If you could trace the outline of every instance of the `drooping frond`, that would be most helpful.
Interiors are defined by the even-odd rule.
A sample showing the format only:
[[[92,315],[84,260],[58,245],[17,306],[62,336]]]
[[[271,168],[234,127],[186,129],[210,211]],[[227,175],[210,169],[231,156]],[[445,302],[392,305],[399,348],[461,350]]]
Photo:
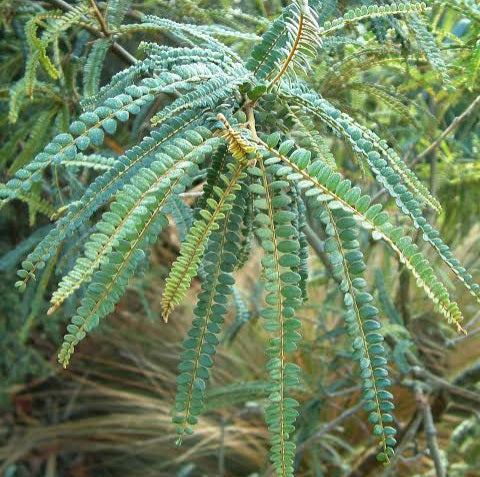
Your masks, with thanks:
[[[336,10],[338,6],[338,0],[310,0],[309,4],[316,12],[318,16],[317,21],[320,26],[322,26],[328,18],[333,17]]]
[[[114,97],[125,92],[127,87],[136,83],[138,79],[145,75],[150,76],[155,64],[149,57],[145,59],[137,62],[133,65],[113,75],[108,84],[102,86],[96,94],[82,99],[80,105],[85,110],[95,109],[98,105],[103,103],[106,99]]]
[[[37,35],[39,24],[41,22],[48,19],[60,19],[61,16],[48,13],[36,16],[29,21],[26,26],[26,37],[31,49],[31,61],[29,65],[27,65],[26,70],[32,75],[32,79],[28,82],[29,86],[27,90],[29,95],[31,96],[32,92],[35,70],[34,64],[38,63],[42,65],[47,73],[54,79],[58,78],[60,74],[51,61],[46,52],[46,42],[42,41]]]
[[[432,66],[436,70],[440,73],[445,83],[451,82],[447,71],[447,67],[444,61],[438,46],[436,45],[434,37],[428,30],[424,22],[416,15],[411,15],[408,20],[408,23],[411,27],[411,29],[416,38],[420,48],[425,55],[428,61]]]
[[[234,90],[241,84],[247,81],[249,74],[243,67],[231,72],[231,75],[220,73],[212,76],[200,82],[199,86],[193,91],[181,96],[159,113],[152,118],[152,125],[160,125],[171,117],[174,117],[183,111],[195,108],[204,108],[208,107],[213,108],[231,95]]]
[[[129,237],[119,243],[115,251],[110,254],[109,261],[103,264],[100,270],[96,272],[81,301],[81,305],[67,327],[68,333],[64,336],[64,340],[58,355],[58,360],[63,366],[67,367],[76,346],[87,334],[99,324],[100,319],[113,311],[115,305],[124,293],[128,282],[138,266],[145,258],[145,249],[156,239],[162,228],[168,224],[167,219],[156,209],[150,209],[149,217],[139,234],[135,233],[133,240]]]
[[[16,123],[18,118],[19,113],[21,104],[24,99],[26,95],[25,88],[25,78],[22,78],[12,85],[11,85],[9,93],[9,108],[8,119],[10,123]]]
[[[306,302],[308,298],[307,282],[309,275],[308,268],[309,246],[304,229],[307,223],[306,215],[307,211],[306,205],[300,193],[296,186],[291,186],[288,193],[292,199],[290,206],[290,211],[296,215],[292,223],[295,229],[294,239],[298,241],[299,248],[298,251],[299,262],[298,266],[292,267],[292,270],[300,276],[300,280],[298,285],[302,293],[302,303]]]
[[[368,153],[372,151],[377,151],[382,154],[382,158],[388,162],[388,166],[395,171],[401,181],[417,196],[425,203],[431,206],[435,211],[441,211],[441,206],[438,201],[433,197],[427,189],[392,148],[388,147],[386,141],[382,140],[372,131],[367,128],[361,126],[345,113],[342,113],[327,101],[314,94],[309,93],[296,96],[289,96],[289,99],[306,113],[318,118],[336,131],[343,135],[353,146],[355,151],[368,158]]]
[[[404,3],[394,3],[387,5],[375,5],[363,6],[355,9],[349,10],[345,13],[343,17],[335,18],[334,20],[325,22],[320,28],[319,36],[324,36],[333,32],[344,28],[348,25],[368,19],[388,16],[393,15],[411,15],[425,11],[427,7],[424,2],[406,2]]]
[[[69,28],[73,25],[79,23],[88,11],[88,6],[84,4],[74,6],[68,13],[62,15],[58,14],[46,13],[39,14],[31,19],[26,25],[25,33],[30,49],[30,54],[25,69],[25,90],[28,96],[32,96],[35,85],[37,70],[39,65],[43,65],[42,66],[52,79],[58,79],[62,74],[52,62],[47,52],[47,47],[58,38],[61,33]],[[46,28],[41,37],[37,36],[39,25],[47,20],[51,20],[52,24],[46,24]]]
[[[480,76],[480,38],[473,47],[474,50],[471,56],[469,63],[467,67],[467,82],[470,89],[472,89],[476,85],[479,80]]]
[[[378,461],[387,462],[393,455],[395,428],[390,425],[394,420],[389,412],[393,409],[392,394],[386,390],[391,385],[386,367],[387,363],[377,308],[372,304],[373,298],[366,289],[366,282],[362,275],[366,267],[363,259],[363,255],[358,246],[356,223],[351,214],[341,209],[330,210],[328,203],[318,202],[314,196],[310,202],[324,224],[328,238],[325,243],[325,252],[330,262],[334,276],[339,281],[344,300],[344,304],[347,310],[345,318],[347,325],[347,331],[353,345],[353,356],[359,363],[365,402],[364,408],[369,414],[368,420],[374,427],[374,434],[380,438],[382,451],[377,456]]]
[[[106,14],[107,26],[111,29],[119,27],[122,23],[125,16],[132,4],[134,0],[108,0],[105,10]]]
[[[210,64],[210,66],[217,65],[223,67],[211,72],[220,72],[224,71],[226,62],[229,70],[234,65],[224,52],[211,49],[207,49],[199,47],[173,47],[166,45],[160,45],[156,43],[148,42],[140,42],[139,50],[150,58],[152,67],[159,71],[164,70],[170,70],[176,66],[180,67],[185,65],[194,68],[201,68],[200,64]]]
[[[258,78],[267,79],[275,74],[269,85],[275,85],[291,67],[296,67],[302,70],[308,69],[308,60],[315,56],[319,46],[318,29],[315,12],[309,6],[307,1],[297,0],[287,7],[279,18],[262,37],[261,42],[253,49],[250,60],[247,62],[247,66]]]
[[[25,143],[22,151],[15,159],[11,165],[8,172],[12,174],[23,167],[35,154],[39,152],[48,141],[47,137],[48,137],[52,123],[53,118],[57,112],[55,108],[52,110],[47,110],[40,114],[29,134],[28,140]]]
[[[89,97],[94,95],[99,91],[101,75],[106,55],[111,45],[111,40],[106,38],[100,38],[93,43],[92,48],[85,63],[84,72],[83,92],[85,97]]]
[[[24,289],[29,278],[34,277],[36,269],[42,267],[45,262],[55,251],[63,240],[81,225],[114,193],[127,184],[142,167],[148,167],[155,159],[156,153],[162,152],[175,159],[181,159],[185,156],[182,150],[183,140],[177,146],[177,139],[180,140],[182,131],[188,126],[192,127],[198,118],[198,112],[189,112],[176,118],[175,122],[155,130],[139,144],[118,158],[113,167],[95,180],[85,192],[81,201],[70,204],[67,213],[58,222],[56,227],[38,245],[32,253],[25,259],[28,265],[27,274],[19,288]],[[209,131],[200,127],[196,131],[204,137],[209,135]]]
[[[191,131],[188,137],[190,141],[184,146],[187,153],[182,159],[173,159],[165,154],[160,153],[147,169],[141,169],[136,175],[132,185],[127,186],[117,195],[108,212],[104,213],[102,219],[96,225],[96,231],[90,237],[85,246],[85,256],[78,258],[74,267],[68,274],[64,276],[51,300],[52,306],[49,313],[55,311],[62,303],[68,297],[84,283],[88,282],[95,270],[108,260],[110,251],[123,239],[141,226],[152,205],[160,209],[164,206],[177,185],[176,179],[180,176],[185,174],[185,170],[194,163],[199,163],[203,160],[206,150],[204,139],[200,134]],[[146,186],[138,190],[139,184]],[[195,162],[190,162],[190,158]]]
[[[187,234],[193,223],[193,212],[192,208],[177,196],[172,196],[168,198],[166,205],[165,213],[171,216],[173,220],[178,231],[180,241],[183,242]]]
[[[255,46],[245,66],[259,79],[264,80],[277,68],[282,59],[281,53],[286,46],[288,39],[287,27],[286,26],[291,7],[287,7],[279,17],[271,24],[269,28],[262,36],[260,43]]]
[[[249,193],[247,202],[243,212],[242,225],[243,225],[242,232],[243,236],[238,254],[237,269],[241,269],[247,262],[251,255],[254,236],[254,209],[250,194]],[[237,312],[239,308],[246,308],[240,306],[236,306]],[[248,310],[245,311],[248,315]]]
[[[258,177],[260,181],[252,183],[251,191],[259,197],[253,203],[257,210],[256,219],[259,227],[256,232],[265,254],[262,259],[263,277],[267,293],[265,299],[266,307],[259,313],[264,320],[264,329],[272,334],[267,351],[268,358],[267,367],[270,376],[269,383],[268,406],[266,410],[266,419],[271,435],[271,460],[278,475],[284,477],[293,476],[293,466],[295,454],[295,445],[291,435],[294,430],[294,423],[298,413],[296,409],[299,403],[288,395],[288,389],[298,385],[298,365],[287,361],[287,355],[296,349],[300,336],[297,330],[301,324],[295,317],[295,311],[301,304],[302,290],[298,287],[301,277],[294,269],[300,265],[300,259],[297,253],[300,247],[292,222],[295,218],[295,214],[287,208],[291,200],[285,192],[288,182],[282,181],[271,181],[267,175],[267,169],[260,160],[258,167],[250,167],[249,172],[254,178]],[[275,166],[267,168],[270,173],[276,170]]]
[[[36,188],[32,189],[31,190],[20,194],[18,198],[28,206],[30,221],[29,219],[30,225],[33,225],[35,221],[35,217],[38,212],[50,218],[54,217],[56,213],[55,207],[41,197],[40,190],[37,186]]]
[[[403,102],[406,98],[389,88],[382,87],[381,85],[355,81],[347,83],[349,90],[358,91],[365,93],[367,97],[373,97],[388,107],[388,110],[394,111],[402,118],[408,119],[411,123],[417,127],[420,127],[410,108]],[[430,200],[430,193],[427,191],[422,193],[422,195],[426,200]],[[434,201],[436,211],[440,208],[440,204]],[[409,171],[411,169],[405,168]]]
[[[202,282],[202,290],[199,294],[197,304],[194,310],[194,316],[188,336],[183,345],[182,360],[178,368],[181,373],[177,379],[177,389],[175,407],[176,414],[173,420],[177,425],[177,432],[180,436],[177,442],[181,443],[182,435],[192,433],[191,426],[197,423],[197,417],[202,411],[204,406],[206,383],[210,375],[210,370],[219,340],[218,335],[224,322],[227,311],[227,300],[232,291],[234,280],[231,273],[236,266],[240,240],[239,234],[242,217],[242,210],[245,205],[244,195],[246,191],[244,187],[238,193],[230,209],[225,211],[225,216],[219,223],[219,228],[210,235],[203,262],[204,278]]]
[[[211,197],[212,197],[214,188],[216,186],[218,186],[220,172],[226,169],[225,168],[229,158],[227,144],[223,142],[217,149],[211,158],[211,163],[209,168],[207,172],[206,181],[203,187],[203,194],[199,202],[199,207],[202,208],[206,205],[206,200]]]
[[[299,128],[298,135],[300,138],[296,140],[301,146],[311,151],[314,156],[320,158],[333,169],[336,169],[336,164],[335,159],[329,148],[325,138],[320,134],[311,117],[301,108],[300,108],[293,105],[288,107],[289,113],[295,123]],[[292,130],[292,135],[295,135],[296,131]]]
[[[350,181],[342,179],[340,173],[335,173],[326,165],[319,161],[310,162],[308,155],[303,153],[300,149],[293,152],[288,156],[293,146],[293,141],[287,141],[281,144],[277,150],[261,140],[261,144],[272,154],[271,163],[283,162],[285,165],[277,170],[276,175],[300,181],[300,186],[307,195],[317,196],[317,200],[326,201],[329,208],[333,210],[339,208],[351,213],[356,220],[366,229],[372,231],[372,238],[384,240],[400,259],[414,276],[418,284],[433,302],[437,310],[451,323],[463,331],[460,323],[462,316],[457,304],[451,300],[445,287],[436,276],[428,261],[408,236],[404,236],[403,231],[400,227],[394,227],[389,220],[388,214],[382,210],[382,206],[378,204],[370,205],[371,197],[361,194],[361,190],[357,187],[351,187]]]
[[[238,183],[244,175],[243,171],[246,165],[245,161],[237,161],[236,163],[226,165],[229,171],[228,175],[222,174],[220,178],[222,187],[214,187],[214,197],[207,199],[207,207],[200,212],[201,217],[194,222],[181,248],[179,257],[173,265],[166,283],[162,299],[163,319],[167,321],[170,314],[176,305],[180,303],[189,287],[191,281],[196,274],[208,240],[213,231],[219,228],[218,221],[225,219],[225,212],[231,209],[236,193],[240,187]]]
[[[200,27],[196,25],[184,23],[180,23],[153,15],[145,15],[142,19],[142,24],[133,24],[123,25],[117,29],[118,33],[123,34],[139,32],[167,32],[175,36],[179,39],[179,43],[185,43],[191,46],[201,44],[215,51],[223,52],[229,57],[234,60],[240,60],[237,54],[223,43],[219,41],[207,33]]]
[[[364,157],[376,178],[393,198],[404,213],[411,218],[416,228],[422,231],[422,238],[430,244],[449,268],[458,278],[476,299],[480,301],[480,286],[472,282],[473,278],[464,267],[461,267],[448,247],[439,236],[438,232],[426,221],[422,214],[420,205],[413,193],[418,194],[426,199],[427,190],[396,154],[394,150],[388,147],[387,143],[376,136],[372,131],[360,126],[347,115],[335,108],[323,99],[310,97],[306,100],[305,96],[297,98],[291,97],[292,101],[302,104],[312,115],[316,115],[335,130],[339,131],[348,142],[352,145],[353,149]],[[437,202],[430,199],[429,203],[435,204]],[[406,186],[412,188],[410,192]]]
[[[28,164],[17,172],[14,178],[8,182],[3,192],[3,202],[14,199],[20,190],[28,190],[32,183],[40,181],[43,170],[51,164],[58,163],[65,159],[75,159],[78,152],[87,149],[91,144],[98,147],[104,142],[105,134],[113,134],[116,130],[118,121],[124,122],[129,119],[130,114],[138,114],[142,106],[153,101],[154,95],[171,88],[172,84],[182,80],[176,75],[165,73],[162,77],[145,79],[137,86],[132,85],[126,87],[124,92],[106,100],[93,111],[83,113],[70,127],[70,132],[57,135],[49,145]]]
[[[306,0],[292,3],[296,7],[291,9],[291,13],[286,24],[286,28],[288,33],[288,42],[291,46],[286,57],[281,65],[279,70],[275,76],[271,81],[270,85],[275,85],[290,68],[295,66],[303,70],[308,67],[309,63],[308,59],[316,57],[317,49],[320,45],[318,37],[318,28],[314,12],[309,6]]]

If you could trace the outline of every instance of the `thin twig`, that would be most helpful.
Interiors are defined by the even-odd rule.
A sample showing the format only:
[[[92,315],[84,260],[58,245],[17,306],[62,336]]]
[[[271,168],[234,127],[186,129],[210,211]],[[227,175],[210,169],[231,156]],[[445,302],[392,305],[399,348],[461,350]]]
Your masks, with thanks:
[[[480,404],[480,396],[478,393],[462,388],[443,379],[437,376],[423,368],[419,366],[413,366],[412,371],[415,377],[420,378],[423,380],[435,389],[442,389],[448,392],[465,400],[471,401]]]
[[[424,427],[429,453],[434,463],[436,474],[437,477],[446,477],[445,469],[441,457],[436,437],[437,433],[434,423],[431,407],[427,397],[419,387],[416,392],[416,397],[417,405],[423,416]]]
[[[409,167],[413,168],[417,164],[427,155],[440,145],[441,142],[458,126],[461,121],[471,114],[474,110],[480,103],[480,94],[470,105],[465,111],[458,116],[454,118],[450,124],[435,141],[434,141],[423,151],[419,154],[410,162]],[[377,200],[387,193],[386,189],[380,189],[372,198],[372,203],[376,203]]]
[[[420,426],[423,420],[423,415],[417,412],[412,419],[408,425],[403,435],[403,436],[395,450],[395,454],[391,460],[391,465],[386,469],[384,471],[381,477],[390,477],[394,476],[397,470],[396,467],[396,463],[401,459],[403,454],[407,448],[414,440]]]
[[[113,41],[111,47],[112,52],[114,53],[121,59],[128,64],[134,64],[137,62],[136,58],[120,45]],[[61,9],[66,12],[72,11],[73,7],[63,0],[47,0],[51,5]],[[98,38],[107,38],[107,36],[101,31],[94,27],[89,25],[83,26],[91,33]]]
[[[314,441],[318,440],[328,433],[333,430],[339,425],[362,409],[363,403],[365,402],[361,401],[352,407],[347,409],[334,419],[322,427],[321,429],[297,446],[297,452],[301,452],[303,449]]]
[[[336,280],[333,273],[333,269],[328,259],[324,249],[324,245],[315,232],[308,224],[305,224],[302,230],[305,234],[307,240],[310,246],[311,246],[315,253],[320,259],[331,276]]]
[[[92,8],[99,25],[102,32],[106,37],[110,36],[105,20],[96,3],[95,0],[89,0],[89,2]]]
[[[465,111],[458,116],[454,118],[450,124],[435,141],[433,141],[429,147],[428,147],[414,158],[410,165],[411,167],[415,165],[431,152],[458,126],[461,121],[471,114],[480,103],[480,95],[476,97],[476,98]]]
[[[301,13],[299,19],[298,28],[296,36],[293,44],[289,53],[280,70],[272,81],[270,85],[271,86],[275,85],[280,79],[286,71],[290,63],[293,59],[297,51],[304,29],[304,25],[305,17],[303,13]]]

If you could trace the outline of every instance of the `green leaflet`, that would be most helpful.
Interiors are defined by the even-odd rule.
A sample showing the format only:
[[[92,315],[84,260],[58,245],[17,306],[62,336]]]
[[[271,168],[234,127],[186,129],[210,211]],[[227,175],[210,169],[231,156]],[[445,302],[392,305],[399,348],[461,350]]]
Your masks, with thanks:
[[[319,28],[316,19],[316,14],[310,7],[307,1],[292,1],[292,7],[289,13],[287,29],[289,40],[288,44],[289,48],[289,52],[279,67],[279,71],[271,81],[270,86],[276,84],[288,70],[294,67],[303,71],[308,70],[309,66],[310,60],[316,56],[317,48],[321,45],[318,33]]]
[[[176,22],[166,18],[161,18],[154,15],[144,15],[141,24],[133,24],[123,25],[117,29],[119,33],[148,32],[148,31],[161,32],[170,32],[180,40],[188,44],[200,44],[212,50],[226,53],[230,58],[241,62],[240,58],[235,54],[233,50],[227,47],[212,36],[205,32],[203,28],[196,25]]]
[[[270,85],[277,83],[290,67],[294,67],[300,70],[308,69],[310,59],[314,57],[319,44],[318,35],[319,28],[316,22],[316,13],[309,7],[308,2],[298,1],[293,1],[289,6],[285,8],[280,17],[276,20],[262,37],[261,42],[255,46],[246,65],[249,70],[253,71],[256,77],[263,80],[268,79],[276,73],[272,79]]]
[[[48,201],[42,199],[41,194],[41,188],[37,186],[33,188],[28,192],[23,194],[20,194],[19,199],[27,204],[28,208],[29,216],[29,221],[30,225],[34,225],[36,218],[37,213],[40,213],[50,218],[54,217],[57,211]]]
[[[287,43],[288,37],[286,22],[291,13],[291,7],[286,7],[281,15],[271,24],[269,28],[262,37],[261,42],[254,47],[250,56],[246,64],[247,69],[253,72],[255,76],[262,80],[271,74],[278,66],[284,57],[281,52]]]
[[[335,159],[330,150],[324,138],[317,130],[310,116],[304,112],[299,108],[288,106],[289,112],[294,121],[300,127],[299,135],[301,139],[298,142],[300,146],[304,147],[320,158],[333,169],[336,169],[336,164]]]
[[[230,95],[237,86],[245,81],[246,77],[239,74],[234,77],[222,74],[222,75],[215,76],[201,84],[195,91],[182,96],[176,100],[169,106],[165,108],[159,113],[152,118],[152,125],[160,125],[171,117],[174,117],[183,111],[195,108],[199,108],[212,107],[220,102]]]
[[[220,67],[220,70],[209,69],[209,73],[218,73],[225,70],[230,71],[234,65],[223,51],[216,51],[198,47],[174,47],[148,42],[141,42],[139,49],[150,56],[152,63],[152,67],[158,70],[171,70],[173,66],[180,67],[190,66],[192,72],[202,72],[200,64],[211,67],[216,66]]]
[[[472,53],[470,61],[467,68],[467,80],[470,88],[473,88],[477,81],[478,81],[480,68],[480,39],[475,44],[473,53]]]
[[[320,26],[323,25],[326,20],[333,15],[337,7],[338,0],[311,0],[309,3],[313,9],[317,12],[318,17],[317,21]]]
[[[28,162],[32,156],[39,152],[48,141],[48,137],[52,123],[51,124],[53,118],[57,112],[56,110],[48,110],[40,114],[34,126],[30,132],[29,137],[21,153],[15,159],[8,171],[9,175],[14,173]]]
[[[58,38],[61,33],[69,28],[74,24],[78,24],[88,11],[88,5],[76,5],[68,13],[61,15],[49,13],[45,13],[39,14],[34,17],[26,24],[25,33],[30,52],[25,69],[24,81],[25,91],[28,96],[32,97],[34,91],[38,67],[41,65],[52,79],[58,79],[62,74],[53,63],[47,53],[47,47]],[[52,21],[40,37],[37,36],[39,22],[50,20]]]
[[[402,181],[406,186],[424,202],[429,205],[438,212],[441,210],[441,206],[435,198],[431,196],[429,191],[399,157],[393,149],[388,147],[387,143],[379,138],[376,134],[368,129],[361,126],[346,114],[342,113],[325,100],[321,98],[311,91],[309,93],[296,96],[288,96],[289,100],[297,104],[304,109],[304,113],[311,114],[318,117],[334,129],[341,133],[353,146],[354,150],[368,159],[368,154],[372,151],[379,151],[382,157],[399,177],[398,181]]]
[[[120,26],[128,10],[133,2],[132,0],[108,0],[107,5],[105,10],[106,14],[107,24],[109,28],[114,28]]]
[[[80,104],[83,110],[92,110],[107,99],[114,97],[119,94],[123,93],[127,86],[136,84],[143,75],[150,76],[154,66],[153,61],[149,58],[137,62],[131,66],[115,74],[106,85],[102,86],[96,94],[87,98],[83,98]]]
[[[445,83],[449,83],[450,79],[447,72],[447,68],[438,46],[436,45],[434,37],[428,30],[423,21],[416,15],[411,15],[408,19],[408,23],[417,40],[419,46],[434,69],[440,73]]]

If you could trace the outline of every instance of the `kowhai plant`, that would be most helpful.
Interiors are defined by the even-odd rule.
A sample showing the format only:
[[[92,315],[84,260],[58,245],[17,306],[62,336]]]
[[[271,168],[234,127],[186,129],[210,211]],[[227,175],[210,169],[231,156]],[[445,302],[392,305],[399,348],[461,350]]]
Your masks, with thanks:
[[[84,191],[54,212],[55,225],[23,261],[16,286],[21,292],[60,252],[63,242],[85,234],[85,223],[94,220],[80,252],[51,297],[50,315],[77,291],[83,293],[57,357],[66,368],[79,342],[114,310],[128,283],[147,260],[149,249],[173,217],[183,237],[179,254],[170,271],[162,295],[163,319],[167,322],[175,307],[182,303],[194,277],[202,278],[193,320],[181,354],[173,420],[177,428],[179,445],[192,431],[204,406],[207,385],[230,298],[235,295],[235,272],[245,264],[255,243],[263,250],[261,262],[265,294],[260,316],[270,337],[266,345],[268,379],[265,418],[271,434],[271,462],[279,476],[293,476],[295,453],[294,434],[298,403],[293,397],[300,384],[300,370],[292,357],[301,339],[298,311],[307,298],[309,248],[304,228],[310,219],[322,225],[326,260],[343,296],[345,322],[362,385],[364,408],[381,446],[376,459],[388,464],[395,445],[394,407],[379,313],[365,278],[366,266],[358,234],[362,228],[394,253],[438,311],[456,330],[463,333],[461,312],[423,248],[417,244],[416,235],[436,253],[447,268],[479,302],[480,290],[427,219],[428,214],[440,211],[442,206],[390,145],[373,131],[321,95],[308,76],[333,38],[341,42],[341,32],[363,22],[376,24],[379,38],[385,22],[400,31],[411,31],[421,52],[448,88],[451,81],[441,54],[422,18],[427,5],[414,2],[377,4],[355,8],[329,21],[334,2],[295,0],[268,26],[245,60],[235,48],[217,39],[234,35],[228,26],[205,27],[147,14],[137,23],[121,23],[132,1],[109,1],[103,14],[94,2],[81,2],[64,14],[39,13],[25,25],[31,51],[25,75],[18,86],[18,95],[27,97],[42,86],[36,78],[40,67],[55,81],[61,74],[49,49],[67,27],[85,24],[87,16],[97,20],[103,32],[94,44],[85,65],[83,112],[30,161],[22,165],[0,190],[2,206],[13,200],[38,201],[38,188],[49,172],[66,166],[98,171]],[[327,137],[335,135],[354,152],[359,168],[370,174],[393,199],[401,219],[395,218],[361,188],[342,175]],[[169,43],[141,42],[138,57],[126,56],[132,65],[114,75],[106,85],[100,87],[103,62],[109,48],[119,49],[115,39],[137,34],[169,37]],[[146,135],[129,149],[115,156],[102,155],[102,144],[133,117],[136,125],[147,122]],[[192,209],[184,203],[184,192],[201,183],[203,193]]]

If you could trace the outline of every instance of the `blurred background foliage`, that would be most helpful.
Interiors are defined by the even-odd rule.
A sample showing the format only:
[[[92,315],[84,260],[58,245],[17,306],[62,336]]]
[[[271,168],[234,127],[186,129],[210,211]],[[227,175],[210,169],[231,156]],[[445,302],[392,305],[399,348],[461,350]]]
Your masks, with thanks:
[[[269,476],[268,437],[263,421],[263,402],[266,392],[260,365],[265,360],[257,311],[263,291],[258,281],[258,255],[254,249],[251,261],[238,277],[239,284],[207,400],[207,410],[196,432],[181,449],[175,448],[171,416],[177,361],[193,306],[191,299],[166,326],[160,322],[159,288],[180,247],[176,229],[171,226],[156,246],[142,277],[134,281],[107,324],[82,345],[69,371],[60,370],[55,357],[62,330],[75,303],[72,299],[62,312],[46,318],[53,262],[42,271],[37,287],[20,296],[13,288],[16,266],[50,228],[51,220],[67,200],[79,195],[92,170],[75,173],[51,169],[51,188],[36,188],[23,201],[9,204],[0,213],[0,475],[5,477],[176,476]],[[358,398],[361,391],[354,377],[346,339],[338,287],[328,272],[321,241],[310,236],[310,244],[317,255],[309,282],[310,299],[302,314],[305,339],[296,359],[303,369],[302,387],[296,392],[302,410],[297,433],[297,476],[414,476],[419,475],[480,476],[480,312],[458,289],[456,298],[466,312],[468,336],[456,336],[439,321],[398,262],[378,243],[371,242],[366,254],[370,281],[383,311],[388,348],[392,361],[399,443],[397,456],[386,470],[375,463],[375,451]],[[428,26],[446,63],[435,69],[425,50],[412,47],[422,42],[420,35],[401,28],[395,20],[373,20],[349,33],[326,40],[310,79],[322,95],[388,140],[435,193],[445,209],[436,222],[455,254],[479,277],[480,141],[480,8],[474,0],[431,1]],[[48,48],[60,73],[57,79],[27,60],[31,46],[24,30],[35,16],[41,26],[46,12],[64,10],[76,2],[0,0],[0,176],[2,183],[41,150],[53,135],[64,130],[81,109],[81,97],[123,68],[140,41],[132,34],[114,40],[122,49],[105,48],[104,69],[93,78],[87,61],[99,31],[94,21],[66,22]],[[244,55],[282,7],[281,1],[239,0],[146,0],[133,2],[124,22],[152,12],[175,20],[203,25]],[[122,134],[107,140],[102,156],[114,157],[142,132],[144,116],[139,120],[123,126]],[[357,159],[339,141],[329,140],[328,146],[347,177],[363,180]],[[365,1],[325,0],[322,14],[331,18]],[[67,243],[59,259],[60,269],[68,269],[82,241]],[[387,200],[372,182],[370,192],[379,200]],[[150,39],[169,44],[167,35]],[[106,2],[97,2],[101,12]]]

